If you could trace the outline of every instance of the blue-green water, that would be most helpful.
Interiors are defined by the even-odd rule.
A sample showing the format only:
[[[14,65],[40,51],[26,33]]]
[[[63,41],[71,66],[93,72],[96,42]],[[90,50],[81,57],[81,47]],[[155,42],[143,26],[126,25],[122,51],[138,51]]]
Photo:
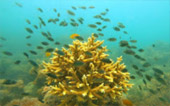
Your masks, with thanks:
[[[166,93],[169,89],[169,83],[168,79],[170,67],[170,0],[48,0],[28,0],[30,1],[22,0],[0,0],[0,36],[7,40],[0,39],[0,79],[23,80],[25,85],[24,86],[28,85],[28,83],[34,81],[37,75],[30,75],[30,70],[33,66],[29,64],[28,59],[23,55],[23,51],[29,54],[29,59],[35,61],[39,64],[42,64],[42,61],[49,61],[49,57],[45,57],[45,50],[38,50],[36,47],[43,44],[40,42],[45,41],[51,45],[45,46],[42,47],[47,48],[51,47],[56,48],[61,48],[65,44],[72,44],[73,39],[70,38],[70,35],[76,33],[83,37],[85,41],[90,37],[92,33],[103,33],[104,35],[97,38],[99,40],[105,40],[104,45],[107,46],[110,51],[109,54],[111,59],[116,60],[117,57],[122,55],[124,60],[123,61],[127,67],[128,71],[137,78],[131,81],[135,86],[129,91],[129,95],[126,95],[128,99],[133,101],[134,105],[139,106],[170,106],[170,96],[166,96],[170,93]],[[131,66],[137,65],[139,69],[144,69],[147,71],[142,75],[149,74],[154,80],[153,66],[160,69],[168,75],[164,77],[165,82],[166,80],[167,85],[160,83],[155,80],[147,81],[148,85],[149,86],[145,86],[141,80],[146,79],[145,76],[141,77],[136,74],[136,70]],[[135,56],[124,53],[125,48],[118,45],[121,40],[126,40],[132,45],[136,45],[137,49],[133,49],[137,55],[145,58],[145,62],[133,57]],[[15,97],[16,93],[13,94],[10,99],[3,99],[7,98],[3,92],[4,87],[0,87],[0,95],[2,94],[4,96],[0,96],[0,106],[3,106],[9,102],[14,99],[22,98],[23,95]],[[47,40],[41,33],[42,31],[45,32],[49,31],[52,35],[52,39],[61,43],[61,45],[55,45],[54,42]],[[148,100],[149,90],[156,86],[161,86],[163,91],[156,91],[156,93],[152,93],[154,100]],[[106,15],[102,16],[102,17],[111,19],[107,22],[102,20],[92,17],[99,14],[102,12],[106,12],[106,8],[109,10]],[[117,26],[120,21],[126,28],[120,28],[120,31],[116,31],[112,28]],[[58,18],[59,20],[56,24],[48,23],[49,18]],[[96,27],[98,28],[91,28],[87,25],[91,24],[95,24],[96,22],[100,22],[103,24]],[[70,18],[75,19],[79,26],[75,27],[70,24]],[[38,17],[42,18],[47,25],[39,28],[40,21]],[[69,24],[65,27],[59,25],[61,21],[65,21]],[[27,27],[33,29],[33,34],[28,33],[25,29]],[[67,13],[67,10],[71,10],[75,13],[75,17]],[[39,95],[34,95],[30,93],[29,97],[43,98]],[[80,24],[77,19],[81,17],[84,19],[83,24]],[[8,51],[12,53],[12,56],[5,55],[3,51]],[[98,31],[95,29],[100,28],[105,25],[107,27],[101,31]],[[113,42],[107,40],[112,37],[116,38],[117,40]],[[33,50],[37,52],[37,55],[34,55],[29,52],[29,50]],[[148,67],[141,66],[146,62],[152,65]],[[143,91],[135,90],[138,89],[138,85],[142,85]],[[129,42],[130,38],[137,41],[137,43],[131,43]],[[18,60],[22,61],[18,65],[13,63]],[[31,35],[31,39],[26,39],[27,35]],[[26,19],[30,20],[31,24],[26,23]],[[17,6],[16,3],[22,4],[22,7]],[[33,25],[37,25],[38,29],[34,29]],[[78,8],[82,6],[87,7],[86,9]],[[43,12],[38,11],[37,8],[41,8]],[[29,43],[33,46],[30,47],[25,44]],[[163,97],[164,101],[160,99],[155,97]],[[90,6],[96,7],[92,9],[88,8]],[[137,51],[142,48],[144,52]],[[159,101],[159,103],[155,103],[154,99]],[[76,10],[72,9],[72,6],[76,7]],[[54,12],[53,8],[56,8],[57,12]],[[122,33],[127,30],[128,34]],[[139,96],[143,96],[143,98],[139,99]],[[61,16],[57,17],[58,12]]]

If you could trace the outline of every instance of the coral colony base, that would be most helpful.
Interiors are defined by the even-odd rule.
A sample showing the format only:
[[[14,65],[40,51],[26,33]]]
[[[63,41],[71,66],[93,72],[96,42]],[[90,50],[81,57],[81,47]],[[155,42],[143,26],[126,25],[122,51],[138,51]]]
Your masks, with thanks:
[[[45,86],[44,89],[45,95],[44,100],[47,104],[48,102],[47,98],[50,96],[56,96],[57,106],[99,106],[103,106],[109,103],[113,103],[122,96],[122,94],[127,92],[129,87],[130,89],[133,84],[129,84],[130,77],[128,72],[121,71],[126,67],[124,64],[121,64],[122,56],[118,58],[116,62],[108,58],[109,55],[104,53],[107,51],[106,47],[102,47],[103,41],[95,41],[95,38],[92,33],[92,37],[88,38],[88,42],[81,42],[78,40],[73,41],[73,45],[69,45],[68,50],[64,48],[61,50],[56,49],[50,63],[43,63],[45,68],[41,71],[47,76],[47,82],[48,86]]]

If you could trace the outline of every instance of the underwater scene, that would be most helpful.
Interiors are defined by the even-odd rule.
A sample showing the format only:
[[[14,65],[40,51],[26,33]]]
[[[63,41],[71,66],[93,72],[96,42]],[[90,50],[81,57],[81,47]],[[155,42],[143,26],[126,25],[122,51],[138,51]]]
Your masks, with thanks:
[[[170,106],[170,0],[47,0],[0,0],[0,106]]]

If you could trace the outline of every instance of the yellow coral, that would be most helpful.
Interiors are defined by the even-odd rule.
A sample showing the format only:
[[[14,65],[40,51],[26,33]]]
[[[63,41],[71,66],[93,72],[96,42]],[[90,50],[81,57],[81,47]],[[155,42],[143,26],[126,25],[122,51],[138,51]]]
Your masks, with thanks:
[[[54,52],[54,57],[52,59],[51,63],[43,63],[45,68],[43,71],[47,76],[47,83],[49,84],[49,88],[47,92],[47,94],[56,95],[60,97],[60,103],[57,104],[60,106],[78,106],[82,104],[87,103],[88,106],[104,105],[109,102],[115,101],[115,99],[121,96],[124,91],[125,94],[128,90],[132,85],[133,84],[128,84],[130,78],[128,72],[122,72],[122,70],[126,67],[125,65],[120,63],[122,60],[122,56],[118,58],[116,62],[112,61],[111,59],[106,62],[102,60],[107,58],[110,55],[103,53],[107,51],[106,47],[101,47],[104,41],[95,41],[95,38],[92,33],[92,37],[88,38],[88,42],[81,42],[78,40],[73,41],[73,45],[69,45],[69,49],[62,48],[62,53],[63,51],[64,55],[60,55],[57,51],[59,50],[57,48],[55,54]],[[76,62],[80,64],[76,65],[75,64]],[[106,98],[110,98],[108,99],[106,101]]]

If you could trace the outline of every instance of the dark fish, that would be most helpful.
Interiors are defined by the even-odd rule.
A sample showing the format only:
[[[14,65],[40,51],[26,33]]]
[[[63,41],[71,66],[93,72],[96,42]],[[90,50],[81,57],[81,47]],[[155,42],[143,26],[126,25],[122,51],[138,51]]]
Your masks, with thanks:
[[[53,73],[47,73],[46,75],[52,78],[57,79],[58,77]]]
[[[37,49],[43,49],[43,47],[41,46],[37,46]]]
[[[133,68],[137,70],[139,69],[137,65],[132,65]]]
[[[70,20],[73,22],[75,22],[75,20],[71,18]]]
[[[43,36],[48,37],[48,34],[45,32],[41,32],[41,33]]]
[[[121,23],[119,21],[118,26],[118,27],[123,28],[125,28],[125,26]]]
[[[163,102],[167,102],[167,100],[166,99],[162,97],[158,97],[159,100]]]
[[[136,74],[141,77],[143,77],[143,75],[140,71],[136,71]]]
[[[101,19],[101,15],[96,15],[92,17],[99,19],[100,17]]]
[[[25,44],[30,47],[31,46],[33,46],[29,43]]]
[[[80,61],[76,61],[72,64],[77,67],[80,66],[84,65],[84,62]]]
[[[42,12],[44,11],[40,8],[37,8],[38,11]]]
[[[127,31],[123,31],[124,34],[128,34],[128,32]]]
[[[80,18],[77,20],[81,23],[79,24],[83,24],[83,22],[82,18]]]
[[[74,6],[72,6],[72,9],[76,10],[78,9]]]
[[[0,36],[0,39],[4,41],[6,41],[6,38]]]
[[[146,61],[146,59],[141,57],[140,60],[145,61]]]
[[[56,8],[54,8],[53,11],[56,12],[57,12]]]
[[[59,25],[62,26],[67,26],[69,24],[64,20],[65,21],[61,21]]]
[[[40,17],[38,17],[40,21],[44,20]]]
[[[147,62],[146,61],[143,65],[143,67],[147,67],[151,66],[151,64]]]
[[[78,36],[76,37],[75,38],[81,41],[83,41],[85,39],[80,36]]]
[[[57,16],[60,17],[60,13],[58,13]]]
[[[105,35],[102,33],[98,33],[98,35],[103,36]]]
[[[26,36],[26,40],[27,39],[31,38],[31,35],[27,35],[29,36]]]
[[[17,2],[14,3],[19,7],[23,7],[22,4],[21,4]]]
[[[46,38],[50,41],[54,41],[55,40],[51,37]]]
[[[102,17],[99,19],[104,20],[104,18]]]
[[[154,72],[154,76],[158,78],[164,76],[158,73]]]
[[[129,45],[127,41],[123,40],[119,42],[119,45],[122,47],[128,46]]]
[[[141,91],[142,89],[142,87],[140,85],[138,86]]]
[[[24,55],[25,56],[28,58],[29,58],[29,56],[26,52],[23,53]]]
[[[155,93],[157,92],[152,89],[148,89],[150,93],[151,92],[153,94],[157,94]]]
[[[103,23],[99,22],[96,22],[97,25],[101,25]]]
[[[12,56],[13,54],[11,52],[7,51],[3,51],[2,53],[8,56]]]
[[[13,80],[6,79],[2,84],[10,85],[11,84],[16,84],[17,82]]]
[[[60,42],[55,42],[55,45],[60,45]]]
[[[89,6],[90,9],[94,9],[96,7],[92,6]]]
[[[102,29],[100,28],[98,28],[97,31],[102,31]]]
[[[42,42],[41,43],[46,46],[50,44],[49,43],[44,41]]]
[[[68,49],[69,47],[69,45],[68,44],[64,44],[64,47]]]
[[[131,46],[129,45],[128,44],[127,48],[131,49]]]
[[[46,49],[46,52],[53,52],[54,50],[54,48],[50,48]]]
[[[41,21],[42,25],[45,26],[47,25],[45,23],[42,19]]]
[[[161,83],[165,85],[167,85],[166,81],[162,78],[160,77],[156,77],[156,80]]]
[[[145,75],[146,79],[149,81],[151,81],[152,77],[146,74]]]
[[[144,49],[140,49],[137,51],[142,52],[144,51]]]
[[[121,71],[123,72],[128,72],[128,70],[126,68]]]
[[[42,24],[43,23],[39,23],[39,26],[41,30]]]
[[[97,48],[102,49],[103,47],[102,46],[98,46]]]
[[[94,35],[93,33],[94,37],[98,38],[98,36],[95,32]]]
[[[151,68],[157,73],[163,75],[164,74],[163,71],[157,68]]]
[[[38,67],[38,65],[35,61],[31,60],[28,60],[29,63],[35,67]]]
[[[131,79],[135,79],[135,76],[131,75],[133,76],[130,76]]]
[[[38,29],[38,26],[37,25],[33,25],[34,28],[37,29]]]
[[[85,54],[89,56],[92,56],[92,53],[88,51],[86,51]]]
[[[106,58],[105,59],[101,59],[102,62],[107,63],[112,63],[112,61],[110,59]]]
[[[153,44],[152,47],[155,47],[155,44]]]
[[[110,22],[110,19],[109,18],[105,18],[104,20],[103,18],[103,21],[108,22]]]
[[[141,69],[139,69],[139,71],[144,72],[147,70]]]
[[[87,8],[85,6],[82,6],[78,8],[85,9]]]
[[[136,40],[130,40],[131,43],[136,43],[138,41]]]
[[[55,51],[60,55],[65,55],[65,53],[63,51],[59,50]]]
[[[103,26],[102,29],[108,28],[107,27],[107,26]]]
[[[118,39],[114,38],[109,38],[108,41],[116,41]]]
[[[75,13],[70,10],[67,10],[67,13],[70,15],[75,16]]]
[[[32,29],[28,28],[25,28],[27,32],[31,33],[32,34],[33,33]]]
[[[136,49],[138,47],[134,46],[131,46],[131,48]]]
[[[48,30],[47,33],[50,37],[52,36],[50,32]]]
[[[42,18],[40,17],[38,17],[41,22],[42,25],[45,26],[46,26],[46,25]]]
[[[146,87],[147,85],[147,81],[146,83],[145,79],[143,79],[143,83],[144,83]]]
[[[142,59],[141,58],[139,55],[135,54],[134,57],[138,59]]]
[[[106,15],[108,13],[106,12],[101,12],[100,14],[102,15]]]
[[[32,50],[29,51],[29,52],[34,55],[38,55],[36,54],[38,53]]]
[[[31,24],[30,20],[26,19],[26,22],[29,24]]]
[[[54,22],[54,19],[50,19],[52,18],[48,19],[48,23],[53,22]]]
[[[70,24],[75,27],[79,26],[77,25],[79,24],[75,22],[71,22]]]
[[[89,24],[88,26],[91,28],[96,28],[98,27],[94,24]]]
[[[60,20],[58,19],[60,18],[55,18],[54,20],[55,22]]]
[[[123,51],[125,52],[123,53],[130,55],[135,55],[135,52],[129,49],[127,49]]]
[[[108,8],[105,9],[108,13],[109,9]]]
[[[112,28],[116,31],[120,31],[120,28],[116,27]]]
[[[17,65],[21,63],[21,62],[22,61],[18,60],[14,62],[14,64],[18,64]]]

